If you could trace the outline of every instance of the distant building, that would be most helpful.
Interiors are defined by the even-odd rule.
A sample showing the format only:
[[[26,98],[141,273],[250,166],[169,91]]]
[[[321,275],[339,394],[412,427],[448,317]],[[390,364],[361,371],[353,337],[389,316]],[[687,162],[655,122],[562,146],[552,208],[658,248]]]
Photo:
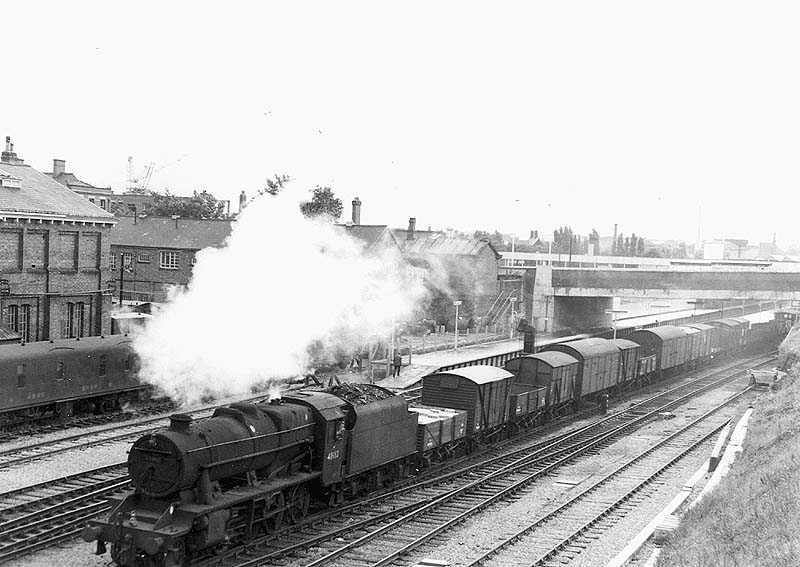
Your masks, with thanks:
[[[10,332],[18,334],[21,340],[30,341],[98,335],[110,332],[111,297],[106,287],[109,274],[110,235],[115,217],[42,172],[35,170],[18,157],[8,136],[0,158],[0,322],[6,329],[2,336]]]
[[[174,286],[185,287],[190,281],[196,253],[204,248],[222,246],[232,229],[233,220],[209,220],[140,216],[117,217],[117,224],[111,235],[111,265],[113,286],[117,294],[122,290],[124,300],[162,302],[166,300],[170,288]]]
[[[424,269],[426,274],[426,282],[432,289],[440,294],[440,299],[451,305],[453,301],[462,301],[461,314],[472,318],[485,320],[504,292],[498,279],[498,269],[501,256],[488,240],[451,237],[441,231],[416,231],[416,219],[410,218],[408,229],[394,229],[392,232],[402,248],[406,261],[414,267]],[[445,306],[449,310],[454,308]]]
[[[731,260],[735,259],[750,260],[765,260],[780,252],[775,243],[762,243],[751,245],[747,240],[739,239],[720,239],[716,240],[703,242],[703,258],[715,260],[720,259]]]
[[[46,174],[60,183],[87,199],[92,203],[104,210],[113,212],[111,204],[113,196],[113,193],[110,187],[104,188],[99,188],[79,179],[72,173],[66,172],[66,164],[65,160],[59,159],[53,159],[53,172]]]

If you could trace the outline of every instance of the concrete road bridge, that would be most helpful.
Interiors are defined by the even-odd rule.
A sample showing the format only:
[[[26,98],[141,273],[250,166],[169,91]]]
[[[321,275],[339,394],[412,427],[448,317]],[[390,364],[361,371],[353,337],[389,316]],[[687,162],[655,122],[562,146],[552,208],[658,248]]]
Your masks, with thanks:
[[[726,302],[781,301],[800,301],[800,266],[753,265],[723,265],[695,264],[639,266],[630,261],[629,267],[554,267],[550,265],[523,266],[506,264],[501,266],[501,274],[507,278],[521,277],[523,283],[524,311],[525,317],[536,325],[538,331],[552,332],[563,329],[611,326],[615,299],[626,298],[637,298],[647,301],[684,300],[688,303],[700,302],[717,308],[725,306]]]

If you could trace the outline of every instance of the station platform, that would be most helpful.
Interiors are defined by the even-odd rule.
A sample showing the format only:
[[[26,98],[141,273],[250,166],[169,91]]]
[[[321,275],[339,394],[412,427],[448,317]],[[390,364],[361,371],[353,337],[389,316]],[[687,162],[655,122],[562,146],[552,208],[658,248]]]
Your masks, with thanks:
[[[397,390],[409,388],[418,382],[425,376],[434,372],[443,367],[457,364],[467,361],[505,354],[521,350],[523,346],[522,337],[486,343],[435,351],[423,354],[413,354],[409,364],[408,355],[403,355],[403,364],[399,376],[395,377],[375,378],[374,383],[381,386]],[[369,374],[366,368],[361,371],[345,371],[337,375],[339,382],[369,382]],[[386,368],[386,361],[373,361],[376,374],[382,376],[392,370]]]

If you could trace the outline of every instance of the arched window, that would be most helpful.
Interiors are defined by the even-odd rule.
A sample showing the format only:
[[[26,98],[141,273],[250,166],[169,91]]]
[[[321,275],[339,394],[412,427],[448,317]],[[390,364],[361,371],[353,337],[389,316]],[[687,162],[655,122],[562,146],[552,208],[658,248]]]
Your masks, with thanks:
[[[26,342],[30,342],[31,305],[27,304],[22,304],[19,308],[17,327],[15,330],[20,334],[23,341]]]
[[[7,323],[9,328],[16,331],[17,329],[19,314],[19,307],[16,305],[9,305],[7,312]]]
[[[73,334],[74,328],[75,306],[73,302],[67,302],[64,307],[64,315],[62,323],[62,336],[65,338],[72,338],[76,335]]]

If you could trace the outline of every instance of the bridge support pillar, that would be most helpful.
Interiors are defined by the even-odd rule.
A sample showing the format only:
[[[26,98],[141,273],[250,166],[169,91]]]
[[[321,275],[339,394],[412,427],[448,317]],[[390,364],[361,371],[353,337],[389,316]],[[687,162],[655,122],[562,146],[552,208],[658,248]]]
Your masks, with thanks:
[[[553,332],[569,329],[585,329],[593,327],[607,327],[611,325],[611,316],[605,312],[613,308],[613,297],[555,296],[552,281],[552,266],[538,266],[526,271],[524,278],[525,317],[540,332]]]
[[[611,316],[605,311],[613,309],[613,297],[575,297],[555,296],[555,318],[554,331],[569,329],[578,331],[598,327],[611,327]]]

